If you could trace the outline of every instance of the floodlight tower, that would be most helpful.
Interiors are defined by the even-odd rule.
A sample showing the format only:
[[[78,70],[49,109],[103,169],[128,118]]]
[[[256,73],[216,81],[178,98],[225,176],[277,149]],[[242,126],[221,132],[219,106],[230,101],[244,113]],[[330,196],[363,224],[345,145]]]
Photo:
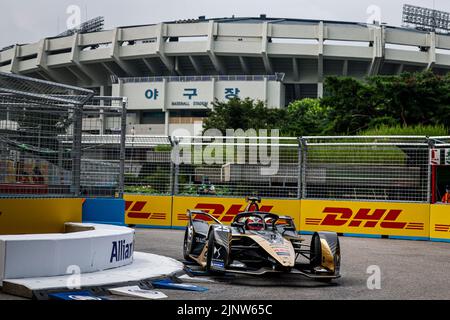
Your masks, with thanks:
[[[64,32],[58,35],[58,37],[70,36],[76,33],[86,33],[102,31],[104,26],[104,17],[100,16],[95,18],[94,18],[87,21],[81,24],[80,25],[79,27],[67,30]]]
[[[445,33],[449,33],[450,29],[450,13],[445,12],[427,8],[421,7],[405,4],[403,8],[403,14],[402,18],[403,26],[419,30],[431,32]]]

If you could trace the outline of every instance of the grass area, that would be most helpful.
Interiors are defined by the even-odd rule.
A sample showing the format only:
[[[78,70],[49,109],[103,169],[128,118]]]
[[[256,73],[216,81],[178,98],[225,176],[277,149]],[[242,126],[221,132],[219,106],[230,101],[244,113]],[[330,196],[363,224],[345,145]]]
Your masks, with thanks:
[[[425,125],[405,126],[398,125],[396,126],[381,126],[371,129],[366,130],[360,134],[362,135],[369,136],[387,136],[385,135],[394,136],[405,136],[409,135],[420,136],[444,136],[449,134],[449,130],[442,125],[431,125],[423,126]]]

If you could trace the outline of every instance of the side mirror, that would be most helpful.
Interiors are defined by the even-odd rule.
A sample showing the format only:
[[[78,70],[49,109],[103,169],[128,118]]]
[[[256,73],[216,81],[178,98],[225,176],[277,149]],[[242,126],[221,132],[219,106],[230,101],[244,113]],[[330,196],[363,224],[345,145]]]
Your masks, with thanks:
[[[231,223],[231,226],[233,227],[240,228],[244,234],[245,232],[245,224],[240,222],[235,222]]]

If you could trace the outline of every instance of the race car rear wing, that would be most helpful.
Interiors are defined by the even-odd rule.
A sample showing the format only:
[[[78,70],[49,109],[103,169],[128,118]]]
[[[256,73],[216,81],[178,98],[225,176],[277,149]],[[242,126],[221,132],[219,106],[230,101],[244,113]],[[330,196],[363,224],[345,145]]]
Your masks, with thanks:
[[[222,225],[222,222],[210,214],[206,212],[199,210],[189,210],[189,208],[187,211],[187,215],[190,221],[195,220],[194,216],[195,214],[195,217],[198,216],[198,215],[207,217],[211,219],[216,223]]]

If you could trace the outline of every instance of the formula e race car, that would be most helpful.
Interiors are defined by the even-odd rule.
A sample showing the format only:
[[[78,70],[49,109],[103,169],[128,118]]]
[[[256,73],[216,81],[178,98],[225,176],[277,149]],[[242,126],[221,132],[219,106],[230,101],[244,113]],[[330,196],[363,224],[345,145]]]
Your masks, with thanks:
[[[251,197],[246,199],[248,203],[245,211],[236,215],[230,226],[223,225],[219,220],[204,211],[188,210],[187,214],[189,219],[184,238],[183,253],[186,260],[197,263],[205,270],[211,272],[218,272],[239,273],[253,275],[260,275],[268,273],[293,273],[317,280],[327,282],[340,277],[340,248],[338,236],[333,232],[315,232],[309,245],[303,243],[304,239],[298,235],[293,219],[288,216],[280,216],[276,214],[259,211],[259,204],[262,200],[258,197]]]

